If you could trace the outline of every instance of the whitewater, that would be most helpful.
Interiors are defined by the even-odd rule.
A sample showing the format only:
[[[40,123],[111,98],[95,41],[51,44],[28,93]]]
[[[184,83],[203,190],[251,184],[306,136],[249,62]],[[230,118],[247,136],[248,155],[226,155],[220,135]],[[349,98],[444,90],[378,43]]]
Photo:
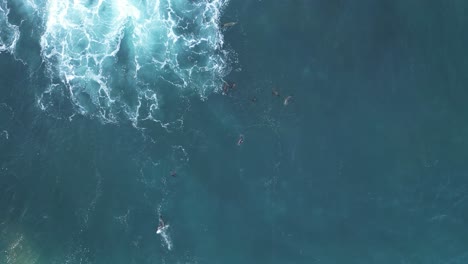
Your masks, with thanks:
[[[165,105],[173,106],[183,101],[188,96],[195,95],[203,101],[209,94],[219,91],[225,77],[231,70],[232,51],[225,47],[220,19],[228,0],[210,1],[161,0],[150,1],[122,0],[109,1],[103,0],[74,0],[58,1],[29,0],[10,2],[3,0],[0,4],[0,52],[9,52],[19,59],[29,56],[16,46],[22,38],[32,34],[26,31],[22,32],[22,25],[29,22],[37,24],[35,31],[39,38],[35,39],[40,47],[40,72],[44,73],[48,80],[45,86],[37,87],[36,100],[39,109],[58,115],[57,110],[64,100],[71,105],[72,110],[66,113],[70,119],[77,114],[99,119],[105,123],[117,123],[124,120],[129,121],[136,127],[141,127],[143,122],[154,121],[167,128],[172,122],[180,122],[180,113],[164,113]],[[9,20],[10,4],[23,16],[18,24]],[[31,66],[29,75],[37,72],[36,66]]]

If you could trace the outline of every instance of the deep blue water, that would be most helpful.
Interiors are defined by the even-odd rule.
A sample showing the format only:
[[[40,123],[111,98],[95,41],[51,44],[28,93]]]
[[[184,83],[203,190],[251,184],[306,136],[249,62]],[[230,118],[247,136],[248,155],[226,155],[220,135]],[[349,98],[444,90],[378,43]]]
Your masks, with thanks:
[[[127,0],[111,1],[0,0],[0,263],[84,263],[383,263],[468,263],[466,228],[468,219],[468,145],[467,134],[468,4],[463,1],[347,0],[244,1],[174,0],[146,1]],[[167,224],[164,232],[156,234],[159,217]],[[222,27],[227,22],[237,22],[233,27]]]

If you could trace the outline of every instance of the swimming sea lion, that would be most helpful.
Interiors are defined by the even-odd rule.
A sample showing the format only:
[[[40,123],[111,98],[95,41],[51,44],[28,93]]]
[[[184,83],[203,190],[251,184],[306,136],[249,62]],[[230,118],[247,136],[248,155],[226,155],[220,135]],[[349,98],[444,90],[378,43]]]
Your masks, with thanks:
[[[231,27],[237,24],[237,22],[228,22],[221,25],[223,26],[221,27],[226,28]]]

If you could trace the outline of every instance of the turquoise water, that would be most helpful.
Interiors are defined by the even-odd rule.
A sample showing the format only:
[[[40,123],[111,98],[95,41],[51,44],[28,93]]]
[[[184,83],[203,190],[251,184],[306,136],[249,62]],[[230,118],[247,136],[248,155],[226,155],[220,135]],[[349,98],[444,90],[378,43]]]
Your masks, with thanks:
[[[171,0],[147,1],[128,0],[110,1],[0,0],[0,263],[312,263],[468,263],[466,230],[468,202],[468,150],[466,113],[467,83],[468,5],[462,1],[331,1],[317,0],[275,1]],[[164,232],[156,233],[160,217],[165,223]],[[231,27],[222,26],[229,22],[237,22]]]

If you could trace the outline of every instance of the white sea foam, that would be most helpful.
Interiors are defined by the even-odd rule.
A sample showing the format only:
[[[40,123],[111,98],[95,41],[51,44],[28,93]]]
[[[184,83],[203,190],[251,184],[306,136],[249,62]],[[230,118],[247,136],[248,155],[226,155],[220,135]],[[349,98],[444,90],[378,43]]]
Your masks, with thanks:
[[[172,242],[172,241],[168,233],[168,231],[169,225],[168,225],[161,229],[161,231],[157,234],[161,235],[163,241],[165,246],[166,246],[168,250],[172,250],[173,245]]]
[[[40,255],[36,244],[32,240],[28,239],[26,235],[21,232],[16,231],[17,227],[10,226],[10,228],[4,228],[0,230],[2,235],[2,242],[4,246],[2,253],[0,256],[0,260],[5,260],[1,263],[9,264],[22,263],[29,263],[33,264],[37,263]]]
[[[0,53],[5,52],[14,53],[16,46],[20,36],[20,32],[19,27],[10,23],[8,17],[10,11],[7,5],[7,0],[0,0]]]
[[[106,122],[118,122],[122,118],[130,120],[137,126],[142,120],[152,120],[164,124],[175,120],[161,120],[160,106],[164,99],[164,89],[178,89],[180,93],[187,91],[195,91],[203,98],[220,86],[223,78],[228,72],[228,52],[223,49],[223,36],[220,29],[219,22],[222,11],[228,1],[224,0],[190,2],[192,1],[172,0],[138,1],[134,0],[98,0],[94,1],[66,0],[48,0],[44,12],[44,32],[40,41],[42,58],[45,63],[51,82],[38,98],[38,105],[45,110],[54,104],[57,95],[69,97],[77,113],[97,117]],[[30,6],[37,5],[34,1]]]

